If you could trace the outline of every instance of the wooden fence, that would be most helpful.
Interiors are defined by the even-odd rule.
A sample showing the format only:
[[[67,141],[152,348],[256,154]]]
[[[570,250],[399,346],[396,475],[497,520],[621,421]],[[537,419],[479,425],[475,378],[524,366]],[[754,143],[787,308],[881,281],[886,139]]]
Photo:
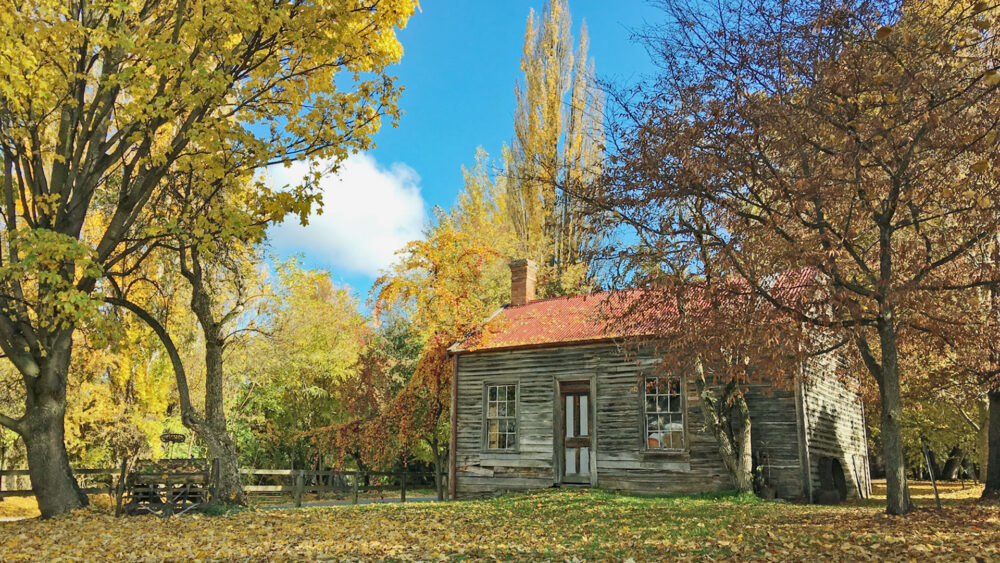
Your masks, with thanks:
[[[325,495],[337,499],[349,499],[356,504],[362,494],[399,492],[400,502],[406,502],[407,489],[423,481],[433,481],[433,472],[369,472],[330,470],[305,470],[242,468],[241,473],[244,477],[244,489],[250,496],[289,494],[297,506],[301,506],[304,494],[315,494],[320,501]],[[73,470],[84,493],[114,495],[117,480],[121,473],[121,468],[82,468]],[[0,490],[0,498],[34,496],[32,489]],[[0,471],[0,481],[6,485],[7,477],[23,477],[29,474],[27,469]],[[442,483],[442,490],[447,490],[446,483]]]
[[[244,490],[251,495],[274,494],[286,493],[291,495],[297,506],[301,506],[303,494],[316,494],[319,501],[326,494],[338,499],[350,498],[353,503],[357,503],[361,494],[393,492],[398,490],[401,502],[405,502],[408,488],[412,489],[413,485],[426,480],[433,481],[434,474],[430,472],[370,472],[331,470],[319,470],[263,469],[243,468],[240,473],[251,478],[251,483],[244,486]],[[443,484],[442,490],[447,490],[447,485]]]
[[[72,470],[77,478],[82,491],[86,494],[114,494],[115,479],[120,473],[119,468],[82,468]],[[16,490],[0,490],[0,499],[8,497],[22,497],[35,496],[32,489],[18,489]],[[0,471],[0,481],[6,486],[8,477],[24,477],[29,475],[29,471],[25,469]]]

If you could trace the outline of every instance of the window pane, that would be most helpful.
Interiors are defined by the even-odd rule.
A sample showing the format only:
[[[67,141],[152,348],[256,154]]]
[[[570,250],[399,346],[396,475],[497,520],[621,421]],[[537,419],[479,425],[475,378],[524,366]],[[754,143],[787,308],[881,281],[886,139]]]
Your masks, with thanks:
[[[660,431],[659,417],[655,415],[649,415],[645,418],[647,419],[647,432],[656,432]]]
[[[515,429],[516,399],[516,385],[487,385],[487,401],[485,406],[486,432],[486,443],[488,449],[515,449],[516,433]]]
[[[580,450],[580,462],[579,473],[584,474],[589,474],[589,448],[583,446]]]
[[[566,407],[565,414],[565,428],[567,437],[571,437],[575,436],[574,431],[574,403],[573,396],[566,395],[565,400]]]
[[[643,403],[645,411],[645,437],[647,449],[679,449],[683,447],[683,399],[680,392],[681,382],[678,377],[648,377],[645,383],[646,395]]]
[[[565,455],[566,465],[565,474],[573,474],[577,473],[576,460],[576,448],[565,448]]]
[[[661,394],[666,393],[669,385],[669,382],[665,378],[659,377],[656,380],[656,384],[655,386],[657,394]]]
[[[678,431],[674,431],[669,434],[670,438],[670,448],[678,448],[678,449],[683,447],[683,436],[682,432]]]
[[[588,405],[588,396],[583,394],[580,398],[580,436],[589,436],[588,425],[589,412]],[[581,465],[586,465],[582,462],[581,460]]]
[[[670,412],[670,395],[662,395],[657,397],[657,412]]]

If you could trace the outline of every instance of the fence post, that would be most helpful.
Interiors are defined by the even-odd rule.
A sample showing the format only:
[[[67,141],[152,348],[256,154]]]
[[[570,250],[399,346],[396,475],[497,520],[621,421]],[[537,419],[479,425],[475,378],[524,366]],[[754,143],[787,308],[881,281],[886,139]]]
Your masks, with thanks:
[[[295,475],[294,490],[294,494],[296,508],[301,507],[302,503],[302,498],[304,486],[304,470],[300,469]]]
[[[358,480],[360,473],[358,470],[353,473],[353,504],[357,504],[358,502],[359,487]]]
[[[407,473],[404,468],[401,472],[401,502],[406,503],[406,479]]]

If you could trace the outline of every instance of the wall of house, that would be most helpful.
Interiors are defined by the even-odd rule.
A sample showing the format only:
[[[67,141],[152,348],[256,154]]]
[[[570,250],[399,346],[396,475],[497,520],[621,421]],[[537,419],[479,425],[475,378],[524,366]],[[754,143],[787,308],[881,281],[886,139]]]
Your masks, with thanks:
[[[848,498],[867,497],[871,490],[866,432],[863,408],[858,396],[840,377],[844,372],[840,356],[834,352],[807,362],[801,388],[804,417],[807,422],[805,430],[813,497],[815,501],[822,482],[820,473],[823,457],[831,457],[839,461],[844,474]]]
[[[561,376],[588,376],[594,372],[599,361],[594,351],[575,348],[555,348],[557,349],[466,354],[457,356],[456,459],[456,493],[458,497],[475,497],[511,491],[548,487],[555,483],[555,466],[553,448],[554,408],[554,378]],[[515,383],[519,383],[517,451],[508,453],[488,452],[483,447],[483,390],[486,383]]]
[[[719,455],[714,437],[705,429],[699,398],[691,380],[684,383],[687,450],[679,454],[645,450],[638,384],[644,361],[647,366],[650,358],[639,354],[625,354],[614,344],[555,347],[501,352],[483,352],[459,355],[457,362],[458,382],[456,438],[456,484],[458,497],[471,497],[553,486],[559,478],[558,458],[554,452],[557,381],[591,379],[594,410],[595,486],[651,494],[707,492],[732,488],[731,479]],[[767,391],[757,388],[748,393],[753,423],[753,440],[767,451],[772,480],[783,498],[797,498],[803,496],[803,478],[794,391]],[[510,453],[486,452],[483,447],[483,390],[486,383],[519,383],[518,450]]]
[[[706,430],[697,391],[692,381],[684,381],[686,452],[672,453],[644,449],[643,416],[638,386],[642,373],[641,363],[648,358],[640,357],[629,360],[614,350],[607,355],[598,376],[598,426],[597,481],[599,486],[611,489],[651,494],[690,493],[718,491],[732,488],[732,480],[718,452],[718,446],[710,431]]]
[[[806,497],[804,460],[799,410],[796,401],[797,386],[789,389],[771,387],[763,385],[752,385],[744,395],[751,415],[751,432],[755,463],[774,487],[779,498],[797,499]]]

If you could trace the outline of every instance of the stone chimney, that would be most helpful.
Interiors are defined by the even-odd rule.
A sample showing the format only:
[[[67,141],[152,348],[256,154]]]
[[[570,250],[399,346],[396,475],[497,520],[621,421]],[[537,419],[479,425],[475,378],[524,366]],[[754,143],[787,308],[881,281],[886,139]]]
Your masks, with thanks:
[[[511,306],[518,306],[523,305],[535,299],[536,288],[537,265],[534,261],[526,259],[518,259],[510,262],[509,265],[511,272]]]

